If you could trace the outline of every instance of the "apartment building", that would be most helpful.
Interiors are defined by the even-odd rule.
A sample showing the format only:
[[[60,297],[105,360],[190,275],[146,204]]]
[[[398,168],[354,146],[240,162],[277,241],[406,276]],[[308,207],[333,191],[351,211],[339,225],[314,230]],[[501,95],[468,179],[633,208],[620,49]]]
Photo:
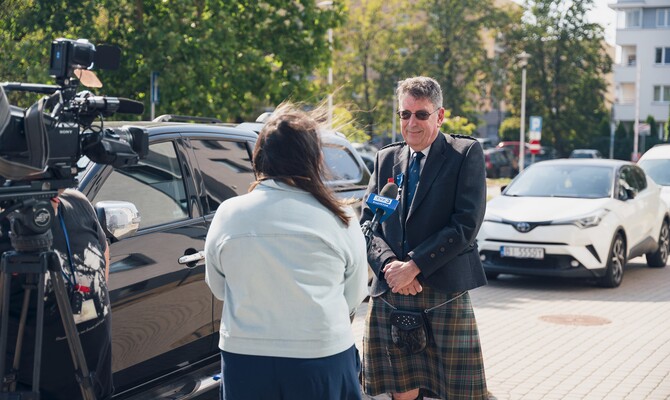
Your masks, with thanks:
[[[659,138],[664,134],[664,126],[667,122],[670,111],[670,0],[619,0],[608,5],[617,12],[616,43],[619,49],[620,56],[613,68],[616,96],[614,107],[614,119],[617,123],[622,120],[628,127],[633,127],[636,120],[643,123],[651,114],[658,125]]]

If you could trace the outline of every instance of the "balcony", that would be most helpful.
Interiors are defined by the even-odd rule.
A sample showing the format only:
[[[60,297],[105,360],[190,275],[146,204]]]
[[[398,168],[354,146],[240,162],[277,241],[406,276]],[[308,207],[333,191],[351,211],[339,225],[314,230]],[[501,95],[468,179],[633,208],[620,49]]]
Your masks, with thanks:
[[[643,43],[648,40],[655,38],[659,34],[659,30],[655,29],[631,28],[626,28],[622,29],[616,29],[616,44],[621,46],[630,45],[634,45],[639,43]]]
[[[614,104],[614,115],[616,120],[628,120],[626,121],[634,120],[635,116],[635,108],[634,104],[625,103],[627,104],[616,103],[618,104]]]
[[[635,65],[631,66],[624,64],[618,64],[613,66],[614,77],[614,81],[620,83],[634,83],[636,80],[636,69]]]

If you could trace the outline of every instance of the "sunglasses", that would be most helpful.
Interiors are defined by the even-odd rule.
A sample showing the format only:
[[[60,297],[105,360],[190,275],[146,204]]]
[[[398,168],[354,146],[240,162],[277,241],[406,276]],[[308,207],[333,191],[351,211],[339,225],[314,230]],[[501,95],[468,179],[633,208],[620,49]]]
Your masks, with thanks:
[[[418,120],[424,120],[422,121],[428,120],[431,115],[440,110],[438,109],[434,111],[429,113],[429,112],[422,110],[418,111],[414,113],[411,112],[406,110],[400,111],[397,112],[397,114],[402,120],[406,120],[410,119],[413,113]]]

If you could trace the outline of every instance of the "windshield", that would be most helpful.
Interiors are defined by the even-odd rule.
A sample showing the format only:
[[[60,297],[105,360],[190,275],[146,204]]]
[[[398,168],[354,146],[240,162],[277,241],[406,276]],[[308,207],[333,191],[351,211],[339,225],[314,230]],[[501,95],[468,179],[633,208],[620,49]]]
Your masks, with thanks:
[[[639,164],[640,167],[657,183],[664,186],[670,186],[670,159],[651,159],[649,160],[642,160]]]
[[[592,153],[580,152],[576,152],[578,153],[572,153],[570,157],[573,158],[592,158],[594,157]]]
[[[505,191],[503,195],[512,196],[553,197],[588,198],[599,198],[610,197],[613,184],[613,169],[609,167],[599,166],[569,165],[559,165],[553,164],[547,165],[537,164],[527,170],[510,184]]]

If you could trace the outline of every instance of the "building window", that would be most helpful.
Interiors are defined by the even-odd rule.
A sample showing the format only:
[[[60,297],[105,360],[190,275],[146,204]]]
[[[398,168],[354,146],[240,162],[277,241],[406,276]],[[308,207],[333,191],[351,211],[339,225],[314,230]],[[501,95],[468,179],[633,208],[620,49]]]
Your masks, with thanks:
[[[631,9],[633,10],[629,10],[625,11],[625,27],[628,28],[639,28],[641,25],[641,18],[642,14],[640,9]]]
[[[663,102],[670,103],[670,85],[657,85],[659,86],[654,86],[653,90],[654,94],[654,102]]]
[[[666,47],[662,48],[658,46],[655,50],[655,64],[659,64],[670,65],[670,47]]]
[[[657,27],[670,27],[670,8],[665,8],[663,9],[658,9],[656,15],[657,17],[656,22],[657,20]]]

